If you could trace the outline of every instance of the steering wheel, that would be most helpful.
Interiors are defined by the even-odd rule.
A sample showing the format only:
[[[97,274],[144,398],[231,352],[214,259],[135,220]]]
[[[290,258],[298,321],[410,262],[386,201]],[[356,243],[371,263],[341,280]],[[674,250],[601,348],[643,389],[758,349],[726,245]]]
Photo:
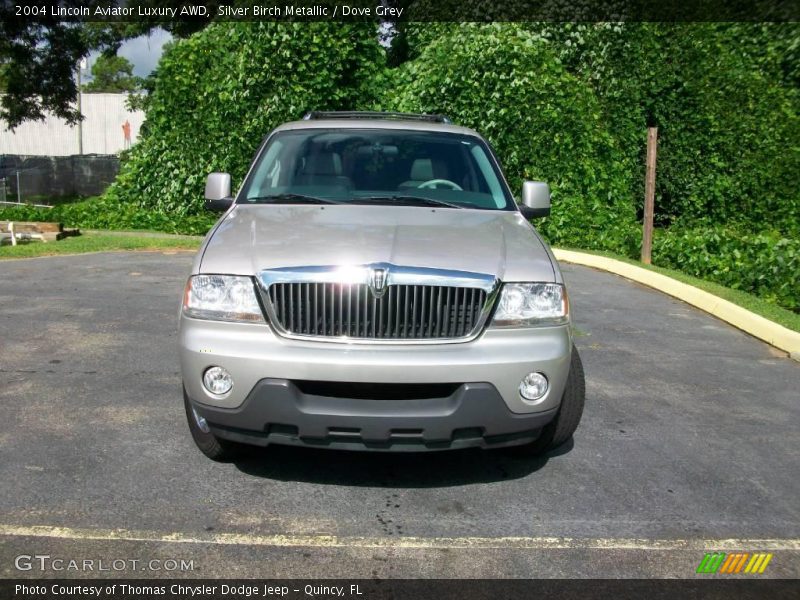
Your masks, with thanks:
[[[440,183],[451,189],[461,191],[464,189],[454,182],[449,180],[443,179],[432,179],[422,183],[418,185],[418,189],[436,189]]]

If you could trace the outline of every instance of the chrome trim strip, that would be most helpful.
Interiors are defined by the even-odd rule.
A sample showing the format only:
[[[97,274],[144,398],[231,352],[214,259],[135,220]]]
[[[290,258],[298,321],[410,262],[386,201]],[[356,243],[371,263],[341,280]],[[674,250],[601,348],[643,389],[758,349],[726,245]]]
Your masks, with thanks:
[[[257,274],[256,279],[268,319],[275,332],[286,338],[307,341],[358,344],[401,345],[420,345],[471,342],[482,333],[500,290],[500,280],[493,275],[461,271],[419,267],[396,266],[390,263],[372,263],[359,265],[298,266],[263,270]],[[393,339],[366,337],[304,335],[292,333],[283,327],[278,319],[268,293],[270,286],[277,283],[309,283],[370,284],[371,275],[375,269],[385,269],[388,285],[402,285],[440,286],[481,289],[486,292],[486,300],[474,328],[465,336],[450,338],[409,338]]]
[[[382,269],[386,271],[388,285],[427,285],[480,288],[489,293],[494,289],[498,282],[497,278],[492,275],[461,271],[418,267],[402,267],[387,263],[373,263],[361,265],[347,265],[291,267],[262,270],[256,277],[265,289],[275,283],[328,283],[351,284],[369,284],[371,270]]]

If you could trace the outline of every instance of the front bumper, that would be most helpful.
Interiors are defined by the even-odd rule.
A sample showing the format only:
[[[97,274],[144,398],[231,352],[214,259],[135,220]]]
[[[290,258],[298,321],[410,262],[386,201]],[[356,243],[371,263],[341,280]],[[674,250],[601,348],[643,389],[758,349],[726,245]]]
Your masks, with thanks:
[[[262,379],[253,389],[240,407],[233,409],[216,408],[191,401],[195,411],[205,419],[216,436],[234,441],[257,445],[280,444],[299,445],[354,450],[439,450],[472,447],[500,447],[521,444],[535,440],[543,427],[555,416],[557,409],[527,414],[516,414],[509,411],[496,389],[488,383],[464,383],[446,397],[398,400],[328,397],[305,393],[291,381],[280,379]]]
[[[276,335],[268,325],[218,322],[180,317],[180,358],[185,391],[195,407],[214,426],[220,426],[220,437],[242,436],[247,429],[263,442],[285,441],[294,434],[273,437],[267,430],[271,424],[296,426],[298,438],[325,439],[324,428],[361,428],[372,443],[387,443],[392,429],[424,430],[420,438],[424,444],[443,442],[459,429],[481,429],[480,441],[466,445],[484,445],[486,438],[526,432],[529,439],[557,412],[568,374],[572,344],[569,325],[521,329],[488,329],[471,342],[442,344],[392,344],[376,345],[292,340]],[[455,392],[446,397],[421,400],[370,400],[298,394],[294,381],[394,384],[457,384]],[[204,371],[211,366],[221,366],[231,373],[235,385],[229,395],[223,398],[210,395],[201,384]],[[524,401],[517,390],[521,379],[532,370],[545,373],[551,385],[544,397],[534,403]]]
[[[543,412],[558,407],[569,369],[572,341],[568,325],[521,329],[487,329],[474,341],[452,344],[400,344],[378,345],[293,340],[277,336],[268,325],[210,321],[188,318],[181,315],[179,332],[180,356],[183,380],[190,398],[200,403],[221,408],[235,408],[241,405],[258,382],[265,378],[343,382],[386,383],[455,383],[482,382],[494,385],[511,413]],[[235,385],[228,396],[221,398],[210,395],[202,385],[202,375],[209,366],[220,366],[231,372]],[[531,371],[541,371],[548,377],[550,384],[548,393],[535,403],[526,402],[519,396],[518,387],[523,377]]]

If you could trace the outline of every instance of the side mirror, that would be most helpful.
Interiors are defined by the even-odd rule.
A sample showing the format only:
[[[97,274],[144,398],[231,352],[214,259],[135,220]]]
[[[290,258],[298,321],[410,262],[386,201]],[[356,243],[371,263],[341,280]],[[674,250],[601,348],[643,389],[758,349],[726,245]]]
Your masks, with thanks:
[[[523,183],[522,198],[522,203],[520,206],[520,211],[526,219],[549,216],[551,204],[550,201],[550,189],[547,183],[536,181],[527,181]]]
[[[205,188],[205,209],[217,212],[225,212],[232,204],[234,199],[231,195],[231,176],[227,173],[214,172],[208,175]]]

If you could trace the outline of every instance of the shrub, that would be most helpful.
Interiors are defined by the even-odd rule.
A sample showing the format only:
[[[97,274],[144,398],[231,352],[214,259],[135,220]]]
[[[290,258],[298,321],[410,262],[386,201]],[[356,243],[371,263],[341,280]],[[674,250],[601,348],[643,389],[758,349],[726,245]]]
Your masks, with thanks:
[[[367,81],[383,66],[383,52],[378,44],[374,25],[321,22],[297,23],[260,22],[256,23],[218,22],[170,46],[161,59],[154,80],[153,92],[146,102],[146,118],[143,138],[132,148],[116,182],[107,193],[109,198],[158,210],[163,214],[180,215],[201,213],[204,182],[207,172],[230,171],[235,187],[241,182],[256,148],[270,129],[285,121],[301,117],[309,109],[357,108],[370,102],[371,94]]]
[[[800,94],[788,65],[792,43],[797,44],[797,24],[701,23],[627,23],[611,24],[528,24],[533,31],[546,37],[569,71],[592,86],[614,135],[629,161],[633,200],[640,209],[643,196],[645,133],[647,125],[659,126],[658,173],[656,183],[656,217],[663,225],[678,219],[712,219],[718,222],[764,222],[786,234],[797,231],[800,199],[796,192],[796,175],[800,170]]]
[[[686,226],[678,224],[665,231],[656,231],[653,249],[653,262],[661,266],[671,267],[692,275],[753,294],[791,310],[800,311],[800,239],[784,237],[776,231],[751,232],[724,225],[716,225],[706,222]]]
[[[135,229],[161,231],[168,233],[195,235],[204,235],[214,223],[217,217],[209,214],[189,215],[171,214],[138,206],[132,203],[121,203],[112,199],[89,199],[84,201],[59,205],[51,209],[22,206],[0,208],[0,220],[27,221],[41,221],[62,222],[67,227],[78,227],[86,229],[133,230]]]
[[[396,83],[390,87],[383,106],[396,110],[445,113],[461,124],[475,128],[488,138],[497,151],[515,194],[525,179],[545,180],[552,186],[553,215],[537,224],[552,242],[627,252],[636,244],[635,214],[628,182],[626,161],[603,122],[602,113],[591,88],[566,71],[543,40],[516,24],[438,24],[438,37],[420,50],[417,57],[394,71]]]

